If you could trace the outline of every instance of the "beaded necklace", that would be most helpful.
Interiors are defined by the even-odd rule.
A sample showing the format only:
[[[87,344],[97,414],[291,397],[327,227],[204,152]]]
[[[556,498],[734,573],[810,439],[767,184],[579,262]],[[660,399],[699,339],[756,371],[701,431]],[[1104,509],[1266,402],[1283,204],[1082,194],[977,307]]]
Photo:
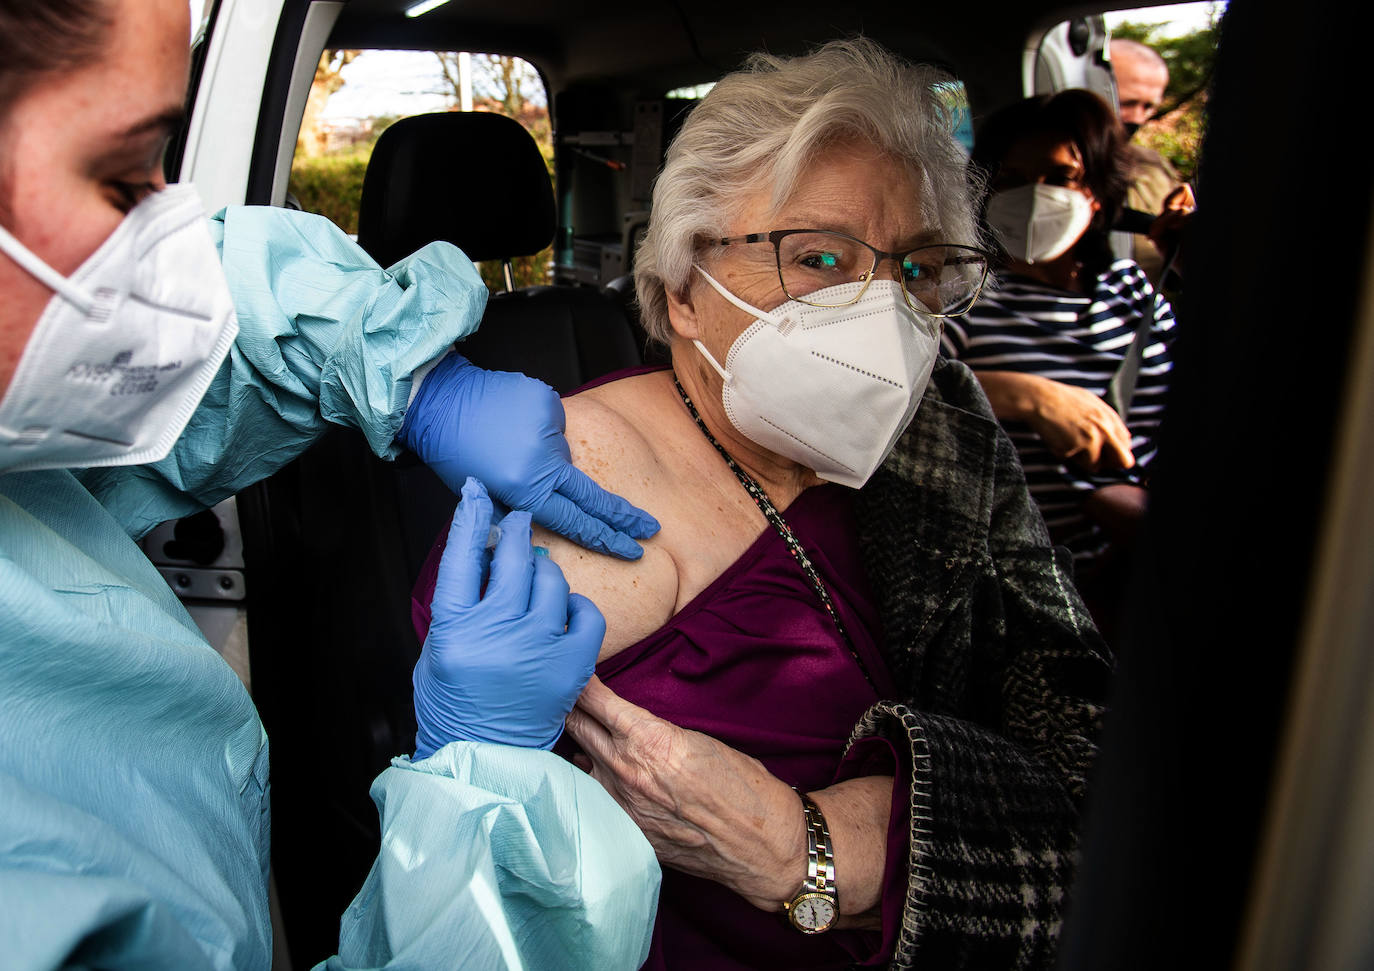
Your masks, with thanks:
[[[877,688],[865,664],[855,648],[854,644],[823,582],[800,542],[764,490],[733,458],[711,434],[678,380],[674,376],[674,385],[698,428],[719,453],[770,524],[781,538],[819,598],[868,684],[877,692]]]

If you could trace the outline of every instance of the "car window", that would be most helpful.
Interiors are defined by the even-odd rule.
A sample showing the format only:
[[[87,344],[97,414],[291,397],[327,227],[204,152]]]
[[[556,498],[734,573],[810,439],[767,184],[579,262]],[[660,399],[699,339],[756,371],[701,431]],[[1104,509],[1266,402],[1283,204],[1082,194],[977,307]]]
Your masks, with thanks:
[[[1135,134],[1134,141],[1168,159],[1184,181],[1194,181],[1203,136],[1207,95],[1215,61],[1220,17],[1224,10],[1223,3],[1187,3],[1163,7],[1116,11],[1104,17],[1111,37],[1128,39],[1144,43],[1159,53],[1168,66],[1168,80],[1161,103],[1153,110],[1151,120]]]
[[[966,151],[972,150],[973,136],[972,114],[966,89],[963,81],[955,80],[939,86],[939,93],[953,120],[954,136]]]
[[[206,57],[218,7],[216,0],[189,0],[190,12],[190,32],[189,41],[191,52],[188,92],[188,100],[194,98],[204,71]],[[178,182],[187,139],[188,126],[183,124],[174,134],[168,145],[163,162],[164,174],[168,182]],[[187,107],[188,115],[194,105],[189,103]]]
[[[377,140],[390,124],[408,116],[443,111],[487,111],[506,115],[520,122],[533,136],[552,173],[552,136],[545,85],[534,67],[519,57],[469,52],[327,49],[319,57],[297,138],[288,187],[290,202],[306,211],[322,214],[356,237],[364,173]],[[517,287],[549,282],[552,248],[512,261]],[[478,265],[489,287],[502,289],[500,265]]]

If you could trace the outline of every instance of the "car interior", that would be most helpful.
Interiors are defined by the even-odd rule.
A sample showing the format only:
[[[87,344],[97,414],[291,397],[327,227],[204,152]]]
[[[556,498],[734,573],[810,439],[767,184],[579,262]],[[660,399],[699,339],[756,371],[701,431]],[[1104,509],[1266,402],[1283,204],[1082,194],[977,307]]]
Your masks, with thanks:
[[[1374,962],[1374,606],[1374,520],[1366,498],[1374,492],[1374,323],[1371,319],[1370,173],[1341,153],[1359,43],[1332,0],[1317,0],[1298,15],[1237,1],[1224,19],[1201,164],[1199,217],[1189,243],[1179,360],[1146,532],[1119,638],[1114,695],[1059,959],[1062,968],[1358,967]],[[474,260],[504,260],[555,247],[552,282],[493,294],[480,330],[459,349],[481,367],[525,371],[565,393],[610,371],[657,361],[633,310],[633,248],[663,151],[691,103],[666,93],[717,79],[754,50],[798,54],[830,38],[864,33],[911,60],[936,64],[962,82],[974,120],[1038,89],[1087,85],[1111,95],[1100,15],[1111,4],[1013,0],[927,6],[654,0],[458,0],[410,17],[411,0],[212,0],[193,62],[191,117],[168,165],[212,204],[284,205],[294,139],[314,68],[324,48],[487,51],[520,56],[541,72],[554,128],[555,184],[521,126],[496,114],[447,112],[398,121],[379,139],[364,180],[357,241],[383,266],[433,239],[452,241]],[[355,432],[338,428],[281,472],[215,511],[233,538],[194,553],[207,520],[165,526],[148,547],[205,626],[246,640],[251,689],[272,743],[273,857],[280,967],[310,966],[337,948],[338,922],[374,860],[379,836],[368,784],[393,756],[413,750],[410,674],[420,648],[410,624],[409,588],[457,500],[416,459],[378,460]],[[1296,288],[1277,269],[1322,270],[1321,286]],[[1326,97],[1300,80],[1320,63]]]

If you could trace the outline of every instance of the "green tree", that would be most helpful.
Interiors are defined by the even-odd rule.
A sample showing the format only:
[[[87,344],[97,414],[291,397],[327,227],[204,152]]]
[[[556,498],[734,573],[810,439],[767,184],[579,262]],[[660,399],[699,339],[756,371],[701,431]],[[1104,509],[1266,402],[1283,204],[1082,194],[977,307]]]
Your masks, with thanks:
[[[346,83],[342,75],[343,69],[356,58],[360,50],[326,49],[319,59],[305,107],[296,147],[296,155],[317,156],[325,154],[326,140],[320,126],[320,116],[330,96]]]
[[[542,90],[542,84],[538,74],[529,63],[518,57],[493,54],[471,54],[473,101],[491,101],[503,115],[521,120],[529,102],[543,103],[539,95]],[[461,98],[458,52],[435,52],[445,84],[442,93],[451,96],[456,104]]]

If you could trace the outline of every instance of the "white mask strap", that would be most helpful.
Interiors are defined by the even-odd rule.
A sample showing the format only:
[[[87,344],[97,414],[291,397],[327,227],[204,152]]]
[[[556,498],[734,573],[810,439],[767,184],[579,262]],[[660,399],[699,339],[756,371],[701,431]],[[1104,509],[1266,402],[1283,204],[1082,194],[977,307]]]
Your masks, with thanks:
[[[698,264],[692,265],[723,298],[743,311],[753,315],[758,319],[774,323],[770,315],[749,304],[733,294],[717,281]],[[707,361],[725,382],[729,382],[731,378],[730,374],[710,353],[701,341],[694,339],[693,343]]]
[[[85,313],[89,314],[95,302],[86,294],[53,269],[4,228],[0,225],[0,249],[37,280]]]
[[[700,340],[693,339],[693,343],[707,361],[725,382],[729,382],[731,377],[730,373],[724,369],[710,353],[705,346]]]
[[[759,319],[765,320],[776,325],[776,323],[771,314],[754,307],[732,293],[717,281],[698,264],[693,263],[693,267],[703,276],[720,295],[735,306]]]

